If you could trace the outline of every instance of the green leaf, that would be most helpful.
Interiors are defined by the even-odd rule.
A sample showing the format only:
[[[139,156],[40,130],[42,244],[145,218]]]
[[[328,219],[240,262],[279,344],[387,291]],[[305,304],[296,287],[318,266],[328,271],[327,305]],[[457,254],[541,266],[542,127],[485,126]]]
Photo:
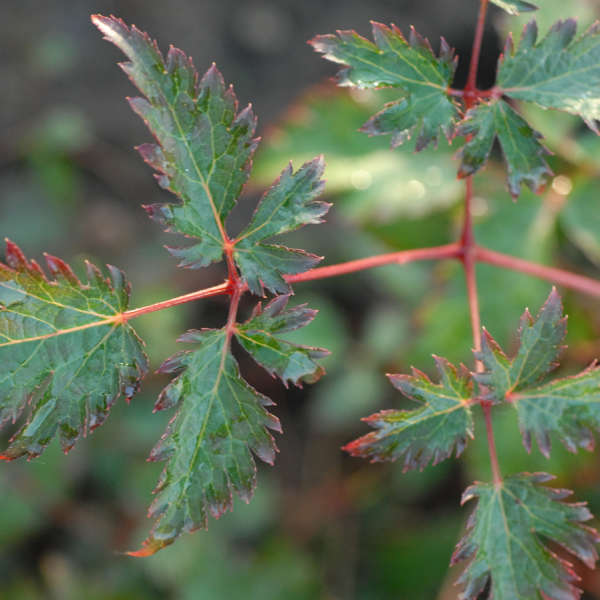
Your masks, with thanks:
[[[289,309],[285,309],[290,296],[279,296],[272,300],[263,310],[261,304],[258,304],[251,318],[236,329],[236,337],[245,350],[272,375],[276,375],[287,385],[288,381],[300,386],[303,381],[313,383],[325,372],[316,361],[329,355],[328,350],[294,344],[281,339],[279,335],[305,326],[312,322],[317,312],[302,305]]]
[[[519,330],[519,348],[513,360],[508,358],[490,334],[484,328],[482,339],[482,351],[476,354],[476,358],[482,361],[486,369],[485,373],[476,375],[476,380],[487,388],[490,399],[500,402],[510,398],[514,393],[527,388],[536,383],[551,370],[556,367],[558,357],[563,348],[562,343],[566,334],[566,319],[562,314],[562,302],[554,287],[548,298],[535,319],[531,315],[527,309],[521,318]]]
[[[548,30],[557,20],[570,18],[576,15],[579,26],[587,28],[598,16],[597,6],[587,0],[544,0],[540,2],[535,0],[535,4],[541,5],[541,10],[536,11],[535,18],[539,29],[543,31]],[[510,31],[514,31],[515,25],[522,29],[532,18],[531,13],[526,13],[512,18],[498,19],[497,24],[500,28],[500,33],[508,35]]]
[[[402,457],[404,471],[418,468],[422,470],[432,459],[434,465],[450,457],[455,447],[457,458],[462,453],[469,438],[473,438],[473,420],[470,404],[473,392],[472,377],[463,365],[459,371],[445,359],[435,357],[437,367],[440,374],[441,383],[435,384],[423,373],[413,368],[413,375],[389,375],[391,383],[408,398],[423,406],[413,411],[395,410],[382,411],[363,419],[376,430],[346,445],[344,449],[352,455],[368,458],[373,462],[382,461],[394,461]]]
[[[575,376],[558,379],[538,387],[528,389],[512,394],[510,400],[516,409],[525,447],[530,452],[532,436],[536,438],[539,448],[547,458],[550,451],[550,433],[555,432],[568,450],[574,453],[579,446],[590,451],[594,449],[594,440],[592,430],[600,430],[600,368],[594,363],[586,370]]]
[[[519,349],[513,359],[508,359],[493,338],[484,330],[481,353],[475,354],[484,364],[486,371],[475,376],[479,384],[483,385],[487,397],[497,402],[507,401],[516,409],[525,449],[530,452],[534,436],[542,453],[548,458],[551,447],[550,434],[555,432],[569,451],[574,452],[580,447],[592,450],[594,445],[592,430],[600,430],[600,370],[595,363],[578,375],[540,384],[543,377],[556,366],[566,332],[566,319],[563,315],[562,303],[554,288],[535,320],[527,310],[521,319]]]
[[[180,265],[190,267],[204,266],[221,259],[223,253],[224,233],[223,224],[249,176],[250,162],[258,141],[254,137],[256,120],[250,106],[238,113],[238,103],[232,87],[227,87],[214,64],[200,80],[191,59],[180,50],[171,46],[165,61],[155,41],[134,26],[130,28],[119,18],[94,15],[93,21],[107,39],[121,49],[130,61],[120,65],[145,97],[129,99],[132,108],[144,121],[159,144],[144,144],[138,148],[145,161],[156,170],[159,184],[174,193],[181,200],[180,204],[162,204],[147,207],[149,214],[166,225],[169,230],[200,240],[192,246],[170,249],[181,260]]]
[[[285,156],[299,164],[321,152],[327,157],[327,190],[330,195],[336,195],[336,209],[338,216],[353,224],[385,227],[406,247],[414,247],[406,232],[419,233],[419,245],[430,245],[429,237],[423,238],[422,228],[415,226],[414,220],[446,209],[462,197],[463,185],[456,177],[455,152],[445,143],[440,144],[437,150],[431,147],[419,153],[412,152],[410,143],[404,146],[405,152],[390,152],[384,138],[373,138],[367,143],[358,129],[380,104],[383,96],[392,96],[397,92],[392,88],[375,93],[370,90],[359,91],[351,96],[341,88],[334,89],[328,83],[302,96],[264,138],[253,164],[253,183],[268,185],[279,174],[281,156]],[[430,244],[441,243],[436,237],[435,228],[446,233],[448,228],[441,217],[437,214],[426,234],[436,239]],[[397,186],[398,179],[404,179],[407,185]]]
[[[167,230],[196,240],[190,246],[167,249],[180,260],[179,266],[197,268],[222,259],[225,247],[231,248],[237,244],[235,258],[251,291],[262,296],[263,285],[276,293],[289,293],[289,287],[283,278],[283,274],[295,274],[312,268],[321,258],[300,250],[293,250],[263,242],[269,238],[293,231],[306,224],[319,223],[330,205],[314,200],[322,191],[324,183],[321,179],[324,167],[322,157],[307,163],[294,174],[289,166],[262,200],[249,227],[232,243],[225,229],[225,222],[249,177],[252,157],[259,141],[254,136],[257,122],[250,106],[238,113],[238,102],[231,86],[227,87],[214,64],[200,80],[191,59],[178,49],[171,47],[165,59],[153,40],[134,26],[130,28],[119,18],[94,15],[92,19],[104,36],[122,50],[131,61],[120,65],[145,97],[129,99],[132,108],[145,122],[159,144],[144,144],[138,148],[145,161],[156,170],[159,184],[176,195],[181,202],[145,206],[151,217],[166,225]]]
[[[139,551],[131,554],[141,556],[149,555],[170,544],[182,533],[206,527],[209,513],[216,518],[232,508],[234,492],[247,502],[251,499],[256,483],[256,467],[253,454],[269,464],[274,462],[276,447],[269,430],[281,431],[279,420],[266,409],[274,403],[250,386],[241,378],[236,360],[231,354],[225,329],[187,332],[179,341],[199,344],[196,349],[176,354],[161,365],[160,372],[169,373],[182,371],[163,391],[156,402],[155,411],[175,407],[178,411],[169,424],[165,433],[150,455],[152,461],[168,460],[155,491],[156,496],[149,510],[149,517],[158,520]]]
[[[520,0],[491,0],[493,4],[497,5],[508,13],[512,15],[518,15],[522,12],[528,12],[538,10],[538,8],[536,5]]]
[[[552,173],[542,155],[549,153],[539,141],[542,136],[531,128],[528,123],[505,102],[500,100],[480,104],[467,112],[465,119],[458,127],[457,134],[464,136],[473,136],[460,151],[461,163],[458,177],[467,177],[479,170],[488,160],[495,139],[497,138],[502,148],[508,171],[508,185],[512,197],[519,197],[521,184],[526,184],[534,191],[539,191]]]
[[[598,133],[596,122],[600,117],[600,23],[595,23],[581,36],[574,41],[577,25],[575,20],[569,19],[555,23],[544,38],[537,43],[538,31],[535,21],[531,21],[525,28],[516,52],[513,47],[512,38],[508,39],[504,54],[501,58],[498,71],[497,84],[503,94],[512,98],[534,102],[544,108],[558,109],[580,116],[590,128]]]
[[[289,286],[283,278],[281,274],[294,274],[306,271],[316,265],[322,258],[299,250],[291,250],[282,246],[262,243],[266,240],[295,230],[305,225],[322,223],[321,217],[329,210],[330,204],[316,200],[323,190],[324,184],[322,178],[324,167],[323,157],[319,157],[306,163],[294,173],[291,164],[283,171],[278,179],[262,198],[249,225],[235,240],[234,257],[251,292],[258,295],[263,295],[263,284],[274,293],[289,293]]]
[[[105,278],[95,266],[87,263],[87,283],[81,283],[66,264],[56,257],[46,255],[46,262],[53,279],[48,279],[36,261],[29,262],[14,243],[6,241],[6,264],[0,262],[0,362],[4,371],[0,382],[0,424],[13,423],[31,406],[26,422],[13,437],[1,458],[10,460],[22,456],[37,457],[56,434],[65,453],[71,449],[80,436],[85,436],[105,421],[112,406],[119,397],[132,398],[147,370],[147,360],[142,348],[142,343],[133,330],[119,315],[127,310],[130,287],[119,270],[109,266],[110,280]]]
[[[177,413],[169,424],[165,433],[150,455],[152,461],[168,460],[155,491],[156,495],[148,514],[156,523],[141,549],[131,555],[146,556],[172,543],[182,533],[206,527],[209,514],[216,518],[232,508],[234,493],[249,503],[256,485],[256,466],[253,455],[272,465],[277,449],[269,430],[281,431],[279,420],[266,409],[274,403],[255,390],[241,377],[237,362],[232,354],[227,329],[190,331],[178,340],[198,344],[194,350],[180,352],[163,363],[159,372],[180,374],[161,392],[154,410],[176,407]],[[275,298],[263,311],[260,304],[246,323],[235,325],[231,330],[243,346],[269,373],[279,376],[285,382],[315,381],[324,371],[315,361],[327,354],[325,350],[296,345],[281,340],[277,335],[306,325],[314,318],[315,312],[303,306],[286,309],[288,296]]]
[[[467,558],[473,558],[458,582],[466,586],[460,600],[476,600],[490,582],[489,597],[495,600],[538,599],[542,593],[549,600],[563,600],[579,598],[581,593],[575,584],[578,580],[570,563],[558,557],[543,539],[558,544],[585,563],[588,567],[593,568],[597,559],[596,545],[600,540],[596,530],[581,524],[591,519],[592,515],[584,503],[567,503],[561,501],[572,493],[567,490],[544,487],[538,484],[552,480],[553,476],[543,473],[528,474],[524,473],[507,478],[499,484],[477,483],[466,490],[462,499],[463,503],[473,498],[478,498],[477,507],[468,522],[466,535],[458,544],[452,558],[452,565]]]
[[[394,24],[389,28],[383,24],[372,22],[374,44],[353,31],[338,31],[337,35],[330,34],[318,36],[309,43],[328,60],[346,66],[338,73],[338,83],[343,86],[354,86],[362,88],[396,87],[402,95],[397,102],[392,102],[365,124],[362,130],[372,135],[392,134],[392,147],[398,146],[414,135],[416,139],[416,149],[421,150],[431,142],[437,142],[441,130],[449,139],[453,135],[454,123],[458,114],[457,106],[448,92],[456,67],[456,61],[453,52],[442,37],[440,57],[435,56],[428,41],[415,32],[412,27],[408,41]]]

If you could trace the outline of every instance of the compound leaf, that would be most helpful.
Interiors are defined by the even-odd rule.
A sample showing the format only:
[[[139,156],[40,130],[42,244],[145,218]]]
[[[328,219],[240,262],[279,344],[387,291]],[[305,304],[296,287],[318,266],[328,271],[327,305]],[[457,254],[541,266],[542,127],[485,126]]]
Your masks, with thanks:
[[[508,13],[512,15],[518,15],[522,12],[528,12],[538,10],[537,6],[531,3],[520,0],[491,0],[493,4],[497,5]]]
[[[187,332],[179,341],[198,343],[196,350],[182,352],[167,360],[160,368],[161,372],[170,373],[184,370],[163,391],[156,402],[156,411],[177,406],[177,413],[169,424],[165,433],[150,455],[151,461],[168,460],[155,490],[156,496],[149,510],[149,517],[158,519],[150,535],[136,555],[149,555],[170,544],[182,533],[206,527],[208,514],[217,518],[232,507],[234,492],[248,502],[252,496],[256,483],[256,467],[252,453],[271,465],[274,461],[276,446],[268,429],[281,431],[278,419],[266,410],[273,402],[252,388],[241,378],[236,360],[231,354],[225,329]]]
[[[500,100],[487,103],[483,102],[467,112],[465,119],[458,127],[457,135],[472,136],[460,151],[461,162],[459,177],[470,176],[481,168],[488,160],[495,138],[499,140],[507,166],[509,190],[513,197],[519,196],[521,184],[527,184],[534,192],[543,187],[552,172],[542,156],[548,152],[539,141],[541,135],[530,127],[528,123],[505,102]]]
[[[382,411],[364,419],[376,430],[343,447],[350,455],[370,458],[372,462],[404,459],[403,470],[424,469],[432,459],[434,465],[450,457],[455,447],[457,457],[462,453],[469,438],[473,438],[473,419],[470,403],[473,392],[473,385],[470,373],[463,367],[459,370],[446,360],[435,356],[441,382],[436,385],[423,373],[413,368],[413,375],[388,375],[392,384],[408,398],[423,406],[413,411],[397,410]]]
[[[182,266],[193,267],[205,266],[222,258],[224,238],[223,224],[249,176],[250,161],[259,140],[253,138],[257,122],[250,107],[238,112],[238,103],[232,87],[227,88],[214,64],[200,80],[191,59],[178,49],[171,47],[165,60],[156,43],[145,33],[117,18],[93,15],[93,21],[107,39],[123,51],[130,61],[120,65],[145,97],[129,99],[132,108],[144,121],[159,144],[144,144],[138,148],[144,160],[156,170],[159,184],[174,193],[182,202],[178,204],[168,203],[146,207],[149,213],[173,231],[199,240],[190,247],[170,249],[179,258]]]
[[[106,38],[122,50],[131,61],[120,65],[145,97],[129,99],[132,108],[144,121],[157,140],[158,144],[144,144],[138,148],[145,161],[156,170],[159,184],[176,195],[181,202],[146,206],[148,213],[172,231],[194,239],[193,244],[168,250],[180,260],[179,266],[198,268],[222,259],[225,246],[232,247],[224,224],[250,175],[251,161],[259,140],[255,138],[256,120],[250,106],[240,112],[232,86],[226,87],[222,76],[214,65],[200,79],[190,57],[172,46],[165,58],[148,35],[116,18],[93,15],[93,21]],[[290,165],[263,198],[250,225],[238,238],[235,259],[251,291],[262,296],[264,286],[276,293],[285,293],[290,290],[282,275],[304,272],[322,259],[306,252],[265,243],[267,239],[292,231],[306,224],[320,222],[330,205],[314,200],[322,191],[323,160],[319,157],[293,173]]]
[[[46,254],[46,262],[53,279],[48,279],[36,261],[28,261],[16,245],[7,240],[6,249],[6,264],[0,261],[0,362],[4,370],[0,382],[0,424],[13,423],[31,406],[26,422],[13,438],[1,457],[9,460],[22,456],[37,457],[57,434],[64,452],[71,449],[79,437],[90,432],[105,421],[112,406],[120,395],[128,399],[136,392],[148,366],[141,342],[133,329],[119,317],[128,308],[129,288],[121,271],[109,265],[110,279],[106,279],[95,266],[87,263],[87,283],[80,282],[67,264],[55,257]]]
[[[534,436],[543,455],[549,456],[551,446],[550,434],[555,432],[568,450],[575,452],[579,446],[591,450],[594,444],[592,430],[600,430],[600,370],[595,363],[578,375],[541,383],[544,376],[556,366],[566,332],[566,319],[562,313],[562,303],[554,288],[535,320],[527,310],[521,319],[519,349],[513,359],[508,359],[493,338],[484,330],[481,353],[476,355],[484,364],[486,371],[475,376],[479,384],[483,385],[488,398],[494,401],[507,401],[516,409],[525,448],[530,452]]]
[[[281,339],[278,335],[307,325],[312,322],[317,312],[302,305],[289,309],[285,309],[290,296],[279,296],[273,300],[263,309],[260,303],[249,320],[236,328],[236,337],[245,350],[272,375],[276,375],[287,385],[288,381],[299,386],[303,382],[313,383],[325,372],[316,361],[329,355],[328,351],[322,348],[316,348],[295,344]]]
[[[566,319],[563,315],[562,303],[557,291],[553,288],[548,298],[535,319],[531,315],[527,309],[521,318],[519,330],[519,348],[513,360],[507,357],[489,333],[484,328],[481,352],[476,354],[476,358],[482,361],[486,369],[485,373],[476,375],[478,382],[488,388],[490,398],[498,402],[504,401],[510,394],[526,388],[536,383],[551,370],[556,367],[558,356],[564,347],[562,343],[566,334]]]
[[[531,21],[525,28],[518,47],[515,52],[511,37],[508,41],[498,69],[497,85],[504,94],[512,98],[534,102],[544,108],[558,109],[580,116],[590,128],[598,133],[596,122],[600,117],[600,26],[597,22],[578,38],[574,39],[577,27],[576,21],[572,19],[556,22],[544,38],[537,43],[538,31],[535,21]]]
[[[237,362],[231,352],[227,328],[216,330],[189,331],[178,341],[198,344],[194,350],[181,352],[166,361],[160,368],[161,373],[179,373],[158,397],[155,410],[177,407],[177,411],[163,436],[150,455],[151,461],[168,460],[155,490],[156,495],[148,514],[156,523],[141,549],[130,554],[138,556],[149,555],[170,544],[182,533],[206,527],[209,514],[216,518],[232,508],[234,493],[249,503],[256,485],[256,466],[253,455],[272,465],[277,449],[270,430],[281,432],[279,420],[266,409],[274,403],[255,390],[241,377]],[[247,323],[235,325],[232,332],[253,357],[271,373],[279,376],[284,381],[316,380],[323,370],[314,360],[328,354],[324,350],[297,346],[280,340],[276,335],[309,324],[315,313],[303,306],[285,310],[288,297],[278,297],[263,310],[259,306]]]
[[[542,539],[558,544],[592,568],[597,560],[596,545],[600,540],[595,530],[582,524],[593,517],[584,503],[567,503],[561,501],[572,493],[568,490],[547,488],[538,484],[552,480],[553,476],[543,473],[530,474],[524,473],[509,477],[497,484],[476,483],[465,491],[462,502],[478,497],[478,504],[468,522],[466,535],[458,544],[452,558],[452,565],[464,559],[473,558],[458,582],[465,585],[465,590],[460,596],[461,600],[476,600],[489,582],[490,586],[489,597],[495,600],[536,599],[542,595],[550,600],[579,599],[581,592],[576,586],[577,579],[571,564],[559,558]]]
[[[321,257],[298,250],[292,250],[281,246],[264,243],[264,241],[279,235],[293,231],[307,224],[317,224],[322,222],[321,217],[329,210],[330,204],[316,200],[323,190],[324,184],[322,178],[324,167],[323,157],[319,157],[305,164],[294,173],[291,164],[283,171],[278,179],[264,195],[259,204],[248,227],[241,233],[235,241],[234,257],[243,277],[248,284],[250,291],[258,295],[263,295],[263,285],[275,293],[286,293],[290,288],[283,278],[282,274],[294,274],[308,270],[320,261]]]
[[[318,36],[308,42],[328,60],[344,65],[337,78],[340,85],[364,88],[396,87],[401,93],[399,100],[388,105],[364,125],[363,130],[372,135],[392,134],[392,147],[398,146],[414,135],[416,139],[416,149],[421,150],[431,142],[437,142],[441,130],[447,137],[453,136],[454,124],[458,114],[457,106],[448,92],[456,67],[454,53],[442,38],[440,58],[435,56],[428,41],[411,29],[408,41],[396,26],[388,27],[380,23],[372,22],[374,44],[353,31],[338,31],[336,35],[331,34]]]

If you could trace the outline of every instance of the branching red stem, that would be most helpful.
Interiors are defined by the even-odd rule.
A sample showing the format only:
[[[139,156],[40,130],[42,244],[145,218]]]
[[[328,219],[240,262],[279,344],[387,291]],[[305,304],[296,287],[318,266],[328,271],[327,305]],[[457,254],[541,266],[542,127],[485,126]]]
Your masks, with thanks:
[[[446,245],[428,248],[421,248],[369,257],[339,264],[316,268],[301,274],[285,277],[289,283],[304,282],[338,276],[389,264],[403,264],[423,260],[438,260],[464,257],[464,243],[453,243]],[[474,244],[471,249],[473,263],[483,262],[507,269],[531,275],[600,298],[600,281],[564,270],[542,265],[491,250]],[[221,284],[156,303],[127,311],[121,317],[125,321],[147,314],[196,300],[215,296],[232,294],[234,287],[228,280]],[[245,292],[248,287],[242,284],[240,289]]]
[[[471,209],[473,193],[472,177],[467,177],[466,182],[465,209],[463,233],[461,239],[463,253],[462,258],[465,274],[474,348],[477,353],[481,350],[481,325],[479,303],[477,290],[475,266],[477,262],[478,250],[474,240],[471,213]],[[495,484],[499,485],[502,481],[493,430],[491,414],[491,404],[487,401],[481,401],[486,427],[486,432],[493,479]],[[484,368],[480,360],[475,360],[475,370],[480,373]]]
[[[228,349],[230,344],[231,338],[235,330],[240,299],[244,292],[244,286],[238,285],[233,291],[232,293],[227,322],[225,328],[226,336],[226,340],[224,348]]]
[[[475,243],[473,230],[472,215],[473,184],[472,177],[467,177],[465,181],[465,206],[463,230],[461,238],[463,253],[462,258],[465,274],[474,348],[477,353],[481,350],[481,322],[476,280],[477,247]],[[481,0],[479,13],[474,40],[468,77],[465,89],[464,100],[468,110],[479,101],[476,81],[487,10],[488,0]],[[491,404],[487,401],[481,401],[486,427],[486,433],[494,484],[498,485],[502,482],[493,429],[491,414]],[[477,359],[475,366],[476,372],[481,372],[484,368],[483,364]]]

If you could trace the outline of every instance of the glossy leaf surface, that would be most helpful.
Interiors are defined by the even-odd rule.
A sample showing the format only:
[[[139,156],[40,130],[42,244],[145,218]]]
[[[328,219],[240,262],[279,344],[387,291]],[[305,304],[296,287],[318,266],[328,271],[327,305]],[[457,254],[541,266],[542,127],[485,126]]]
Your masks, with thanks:
[[[572,493],[568,490],[554,489],[539,485],[554,478],[546,473],[522,474],[509,477],[497,484],[476,483],[464,492],[462,503],[477,497],[478,503],[468,522],[466,535],[459,543],[452,558],[453,564],[466,559],[472,559],[458,582],[465,586],[460,600],[475,600],[490,582],[490,597],[495,600],[536,599],[542,594],[550,600],[578,599],[582,593],[576,586],[578,579],[569,563],[559,558],[547,545],[547,541],[558,544],[592,568],[597,560],[596,544],[600,541],[596,531],[582,524],[593,517],[584,503],[567,503],[561,501]]]
[[[549,456],[551,444],[550,434],[555,433],[567,448],[574,453],[579,446],[591,450],[594,444],[592,430],[600,430],[600,370],[595,363],[578,375],[553,380],[547,383],[541,383],[544,376],[556,366],[566,332],[566,319],[562,314],[562,305],[558,295],[554,289],[535,320],[527,310],[521,319],[519,350],[513,359],[509,359],[484,329],[481,357],[487,371],[476,376],[479,383],[484,385],[490,398],[496,401],[506,400],[516,409],[525,447],[530,452],[534,436],[543,455]]]
[[[391,410],[382,411],[363,419],[376,430],[343,447],[350,455],[370,458],[371,462],[402,459],[404,471],[425,468],[431,461],[435,464],[450,457],[456,448],[456,457],[462,453],[469,438],[473,438],[473,418],[470,406],[473,390],[471,375],[464,367],[459,370],[443,359],[435,358],[440,377],[440,384],[433,383],[425,374],[414,369],[412,375],[389,375],[390,382],[407,397],[423,406],[413,411]]]
[[[247,322],[237,327],[236,336],[241,345],[254,359],[270,373],[279,377],[286,385],[290,382],[299,386],[303,381],[314,382],[324,373],[323,368],[315,361],[329,355],[328,350],[295,344],[283,340],[279,336],[307,325],[313,321],[317,311],[308,308],[304,305],[286,309],[289,296],[279,296],[269,303],[263,310],[260,304]]]
[[[324,167],[324,158],[320,157],[303,165],[298,171],[294,172],[291,164],[283,171],[278,179],[262,198],[249,225],[236,239],[234,257],[243,277],[247,281],[250,291],[258,295],[263,295],[263,285],[275,293],[284,293],[289,291],[289,287],[281,274],[294,274],[306,271],[316,265],[322,258],[299,250],[291,250],[282,246],[265,243],[269,239],[295,230],[307,224],[317,224],[322,222],[321,218],[329,209],[329,203],[316,200],[323,190],[324,184],[322,178]]]
[[[220,73],[214,64],[200,80],[191,59],[178,49],[171,47],[165,60],[154,41],[134,26],[130,28],[120,19],[95,15],[93,21],[107,39],[121,49],[130,61],[122,64],[122,68],[145,97],[129,99],[132,108],[144,121],[159,144],[145,144],[139,147],[142,158],[156,170],[159,184],[179,197],[181,204],[169,203],[147,207],[149,213],[167,226],[169,230],[200,240],[192,246],[170,250],[180,259],[183,266],[203,266],[221,259],[224,239],[223,222],[233,207],[249,175],[250,161],[257,144],[254,136],[256,121],[250,106],[238,113],[238,103],[232,88],[226,86]]]
[[[562,314],[562,303],[558,294],[554,288],[535,319],[531,315],[527,309],[521,318],[519,330],[519,347],[514,358],[509,359],[504,353],[489,333],[485,329],[482,341],[482,351],[477,356],[483,363],[486,369],[486,373],[477,375],[477,380],[488,388],[491,399],[500,402],[506,400],[508,395],[536,384],[544,375],[557,366],[557,359],[563,347],[562,343],[566,334],[566,319]]]
[[[600,31],[598,23],[594,24],[582,35],[575,40],[577,25],[575,19],[568,19],[554,24],[545,37],[538,41],[538,31],[535,21],[531,21],[525,28],[515,52],[510,37],[499,65],[497,84],[504,94],[512,98],[534,102],[544,108],[558,109],[580,116],[593,130],[597,131],[596,121],[600,118]]]
[[[504,101],[500,100],[487,103],[482,103],[468,112],[465,119],[458,128],[458,135],[473,136],[460,151],[461,162],[459,177],[469,176],[477,171],[487,162],[495,139],[498,139],[502,149],[508,172],[508,186],[512,196],[517,197],[520,193],[521,185],[526,184],[534,191],[540,190],[552,173],[543,156],[547,151],[540,142],[541,135],[530,127],[527,122]]]
[[[6,263],[0,262],[0,362],[3,368],[0,383],[0,424],[15,423],[26,411],[27,421],[13,437],[2,458],[10,460],[22,456],[37,457],[57,434],[63,450],[70,450],[79,437],[86,435],[105,421],[112,406],[119,397],[130,398],[136,392],[147,369],[147,360],[142,348],[142,343],[130,326],[117,317],[128,308],[129,286],[120,270],[109,266],[110,279],[106,279],[95,266],[87,263],[87,282],[82,284],[62,260],[46,254],[46,262],[53,279],[48,278],[36,262],[28,261],[16,245],[7,241]]]
[[[452,136],[458,108],[447,91],[454,75],[456,64],[453,52],[442,38],[440,58],[435,56],[428,41],[412,30],[407,41],[397,27],[373,22],[372,27],[374,43],[351,31],[338,31],[336,36],[332,34],[318,36],[310,42],[315,50],[323,54],[326,59],[344,66],[337,78],[340,85],[364,88],[395,87],[402,93],[399,100],[388,105],[364,125],[363,130],[371,135],[392,134],[392,146],[398,146],[414,135],[417,150],[423,149],[431,142],[436,142],[441,132],[448,137]]]
[[[167,462],[155,491],[156,495],[148,515],[157,521],[150,535],[135,555],[149,555],[170,544],[182,533],[206,527],[209,514],[216,518],[232,508],[234,494],[249,502],[256,486],[255,456],[272,465],[277,449],[270,430],[281,432],[279,420],[268,411],[273,402],[250,386],[240,374],[237,362],[231,352],[227,328],[216,330],[189,331],[178,341],[197,344],[195,349],[178,353],[161,365],[160,372],[178,374],[159,396],[155,409],[160,410],[175,407],[177,411],[163,436],[150,455],[150,460]],[[288,297],[275,298],[263,311],[259,306],[247,323],[235,327],[234,332],[243,347],[269,372],[278,375],[284,383],[318,379],[324,370],[314,361],[328,354],[325,350],[294,345],[281,340],[277,335],[304,326],[312,320],[315,313],[304,306],[286,309]]]
[[[148,555],[171,543],[182,533],[206,527],[209,513],[216,518],[232,508],[234,492],[246,501],[251,499],[256,483],[256,467],[253,454],[270,464],[274,462],[276,447],[269,430],[281,431],[278,419],[267,411],[272,402],[252,388],[241,378],[236,360],[230,353],[226,332],[222,330],[189,331],[179,341],[197,343],[196,349],[179,353],[164,363],[160,370],[167,373],[183,371],[163,390],[156,404],[156,411],[174,407],[178,410],[169,424],[166,432],[152,451],[150,459],[154,461],[168,460],[155,491],[156,496],[149,510],[149,517],[158,520],[141,550],[133,554]]]
[[[532,435],[537,440],[540,450],[548,457],[550,449],[549,433],[556,433],[567,448],[574,453],[579,446],[592,451],[594,447],[593,430],[600,430],[600,368],[594,364],[578,375],[555,380],[540,386],[515,393],[511,398],[517,411],[521,430],[526,448],[530,451]]]
[[[252,157],[259,141],[254,136],[257,122],[250,106],[240,111],[233,88],[226,86],[222,76],[214,64],[201,79],[190,58],[177,48],[171,47],[166,57],[161,54],[156,43],[146,34],[116,18],[94,15],[93,21],[109,41],[121,49],[129,59],[122,67],[144,96],[130,99],[131,107],[144,121],[158,143],[144,144],[138,148],[145,161],[156,170],[159,184],[176,195],[181,202],[146,206],[148,213],[171,231],[195,240],[192,245],[168,249],[184,267],[202,267],[222,259],[225,248],[236,244],[235,259],[251,291],[262,296],[264,285],[276,294],[290,291],[282,275],[303,272],[314,266],[321,258],[300,250],[289,250],[283,246],[264,243],[270,238],[293,231],[305,224],[319,223],[330,206],[315,199],[323,190],[323,159],[317,158],[294,173],[289,166],[263,198],[248,228],[232,243],[226,231],[225,222],[249,177]]]
[[[508,13],[512,15],[517,15],[523,12],[528,12],[538,10],[537,6],[531,3],[520,0],[491,0],[493,4],[497,5]]]

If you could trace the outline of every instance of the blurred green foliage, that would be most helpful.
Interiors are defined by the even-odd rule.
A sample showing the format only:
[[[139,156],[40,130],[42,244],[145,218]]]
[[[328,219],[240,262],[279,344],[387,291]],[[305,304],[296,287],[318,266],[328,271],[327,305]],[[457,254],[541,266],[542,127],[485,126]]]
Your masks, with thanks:
[[[398,464],[373,465],[343,456],[338,447],[368,430],[358,419],[380,409],[409,405],[386,381],[385,372],[407,372],[411,365],[433,374],[432,352],[471,365],[471,340],[463,274],[458,265],[444,262],[391,266],[334,279],[296,285],[296,301],[321,310],[313,324],[289,336],[293,341],[330,348],[326,377],[301,391],[284,389],[240,354],[241,366],[255,386],[276,400],[285,435],[277,438],[281,451],[274,469],[261,465],[257,495],[248,506],[238,501],[234,513],[148,559],[132,559],[117,553],[137,546],[150,526],[143,516],[161,466],[143,462],[165,426],[168,415],[152,414],[153,401],[167,381],[163,375],[151,375],[130,405],[117,405],[105,425],[65,457],[55,444],[37,462],[3,464],[0,474],[3,501],[0,516],[0,597],[14,600],[53,599],[294,600],[450,600],[458,597],[446,565],[468,513],[457,506],[462,489],[474,479],[489,479],[489,458],[481,421],[463,462],[448,461],[422,473],[401,474]],[[138,205],[163,198],[133,152],[126,154],[101,136],[81,109],[65,104],[33,121],[15,150],[18,166],[1,171],[0,186],[10,201],[0,204],[2,230],[32,255],[47,250],[80,265],[84,256],[123,267],[134,284],[133,305],[140,305],[217,283],[224,277],[218,266],[201,273],[178,269],[160,246],[167,238],[143,216]],[[386,98],[372,93],[352,94],[324,84],[307,92],[265,135],[248,198],[250,205],[291,158],[296,166],[318,154],[325,153],[328,199],[335,203],[327,224],[294,233],[289,244],[323,254],[329,264],[382,252],[447,243],[460,233],[462,188],[450,144],[415,155],[409,146],[390,152],[387,138],[369,138],[356,131]],[[600,164],[600,142],[572,118],[530,108],[527,114],[554,154],[548,158],[557,177],[539,197],[525,191],[515,204],[507,193],[499,155],[476,179],[475,219],[477,240],[493,249],[598,277],[600,273],[600,222],[597,193]],[[549,462],[535,449],[530,456],[524,451],[513,411],[498,409],[494,419],[501,465],[506,472],[545,470],[559,475],[558,486],[572,487],[600,514],[600,464],[594,454],[570,455],[556,442]],[[483,322],[504,347],[513,348],[519,316],[527,305],[535,312],[548,294],[550,284],[481,264],[477,270]],[[176,349],[175,338],[187,328],[218,325],[225,316],[225,305],[217,299],[142,317],[137,325],[155,367]],[[573,373],[600,354],[600,315],[595,299],[564,291],[569,330],[562,370]],[[593,2],[544,0],[540,30],[560,16],[580,15],[582,25],[596,13]],[[32,57],[42,70],[68,71],[72,56],[61,41],[46,39]],[[586,598],[600,598],[600,576],[584,573]],[[519,31],[518,18],[496,23]]]

